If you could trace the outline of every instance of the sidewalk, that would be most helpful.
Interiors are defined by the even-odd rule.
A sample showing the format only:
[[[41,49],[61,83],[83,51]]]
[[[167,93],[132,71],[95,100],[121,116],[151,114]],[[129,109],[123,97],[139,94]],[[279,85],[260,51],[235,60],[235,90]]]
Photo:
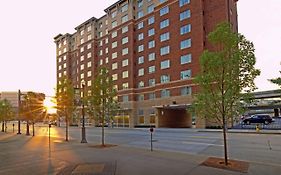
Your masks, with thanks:
[[[281,134],[281,130],[270,130],[266,129],[257,131],[254,129],[228,129],[228,133],[238,133],[253,134]],[[199,132],[222,132],[222,129],[195,129]]]
[[[220,169],[203,166],[200,164],[209,157],[204,155],[160,151],[155,149],[152,153],[149,149],[143,149],[117,145],[118,146],[100,149],[93,146],[99,143],[92,143],[82,144],[77,140],[73,140],[66,142],[57,138],[51,138],[50,144],[47,137],[30,137],[18,135],[13,135],[12,137],[4,138],[2,133],[0,133],[0,162],[0,175],[27,174],[83,174],[102,175],[144,175],[237,175],[241,174],[250,175],[279,175],[281,171],[281,165],[277,163],[273,164],[250,162],[248,173],[243,173]]]

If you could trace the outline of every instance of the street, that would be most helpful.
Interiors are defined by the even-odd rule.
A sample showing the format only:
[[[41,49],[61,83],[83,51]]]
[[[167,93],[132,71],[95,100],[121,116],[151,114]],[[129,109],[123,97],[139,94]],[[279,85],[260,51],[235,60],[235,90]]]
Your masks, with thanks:
[[[7,129],[9,134],[0,133],[0,157],[1,161],[0,168],[0,174],[29,174],[33,171],[36,174],[56,174],[65,167],[73,163],[99,161],[105,161],[114,160],[119,162],[117,168],[117,175],[126,170],[126,172],[134,171],[143,162],[156,160],[160,162],[153,162],[155,167],[148,166],[145,168],[155,173],[159,171],[159,164],[165,163],[179,169],[172,171],[176,174],[194,174],[194,172],[186,173],[190,165],[190,169],[198,166],[206,157],[212,156],[223,157],[223,147],[222,134],[218,132],[199,132],[195,129],[170,129],[156,128],[153,134],[153,152],[150,152],[150,134],[149,129],[105,128],[105,143],[118,145],[112,148],[100,149],[95,149],[91,146],[101,144],[101,128],[87,127],[86,130],[88,144],[81,144],[81,128],[77,127],[70,127],[70,133],[69,142],[64,142],[65,134],[65,128],[52,126],[50,132],[50,140],[48,125],[36,126],[35,137],[29,136],[25,136],[25,126],[22,126],[22,135],[12,134],[11,130]],[[276,174],[276,172],[281,172],[281,136],[272,134],[248,134],[228,133],[229,159],[236,159],[250,162],[251,165],[249,174],[255,174],[263,171],[256,169],[256,167],[263,168],[267,174]],[[169,175],[169,171],[164,166],[163,170]],[[130,168],[129,164],[133,164],[135,168]],[[179,168],[186,165],[186,169]],[[119,163],[126,161],[125,165]],[[184,162],[188,161],[188,167]]]

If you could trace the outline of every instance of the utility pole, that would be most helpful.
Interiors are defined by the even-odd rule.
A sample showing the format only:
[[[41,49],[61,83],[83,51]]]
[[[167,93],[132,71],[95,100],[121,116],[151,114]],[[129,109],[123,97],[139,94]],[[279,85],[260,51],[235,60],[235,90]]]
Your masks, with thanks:
[[[21,106],[21,92],[22,91],[18,90],[18,133],[16,134],[21,134],[20,121]]]
[[[85,124],[85,116],[84,97],[85,89],[85,85],[86,84],[82,83],[82,92],[83,90],[82,95],[82,138],[81,143],[87,143],[86,137]]]

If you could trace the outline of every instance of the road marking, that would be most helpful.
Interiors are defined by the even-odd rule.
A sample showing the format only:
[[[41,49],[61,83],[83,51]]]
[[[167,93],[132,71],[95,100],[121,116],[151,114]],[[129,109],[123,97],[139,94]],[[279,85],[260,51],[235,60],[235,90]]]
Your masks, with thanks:
[[[189,142],[185,141],[181,143],[188,144],[193,144],[202,145],[213,146],[217,146],[221,147],[224,145],[216,144],[207,143],[197,142]]]

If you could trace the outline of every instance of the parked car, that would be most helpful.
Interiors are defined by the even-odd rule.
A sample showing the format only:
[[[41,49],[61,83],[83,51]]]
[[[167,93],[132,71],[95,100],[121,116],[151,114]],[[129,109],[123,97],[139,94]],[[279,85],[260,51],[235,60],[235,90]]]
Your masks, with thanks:
[[[242,122],[243,124],[247,124],[250,125],[252,123],[262,123],[266,125],[271,123],[275,121],[269,116],[271,115],[265,114],[255,114],[257,115],[253,115],[249,117],[243,119]]]

